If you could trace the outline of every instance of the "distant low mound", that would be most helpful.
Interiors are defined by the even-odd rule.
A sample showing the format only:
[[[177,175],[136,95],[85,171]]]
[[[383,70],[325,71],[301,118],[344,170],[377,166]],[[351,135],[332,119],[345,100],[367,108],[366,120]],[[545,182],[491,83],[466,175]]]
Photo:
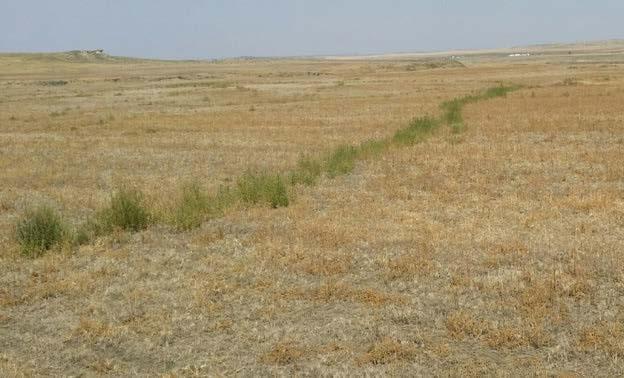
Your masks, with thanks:
[[[105,53],[101,48],[96,50],[75,50],[63,53],[65,60],[74,61],[108,61],[114,58]]]
[[[133,62],[144,61],[145,59],[112,56],[105,53],[103,49],[97,49],[95,50],[74,50],[66,52],[51,54],[62,60],[68,62],[91,62],[104,63],[109,62],[113,63],[126,62]]]
[[[22,61],[57,62],[70,63],[112,63],[135,62],[145,61],[145,59],[112,56],[107,54],[101,49],[94,50],[74,50],[65,52],[45,53],[10,53],[0,54],[2,56],[16,58]]]

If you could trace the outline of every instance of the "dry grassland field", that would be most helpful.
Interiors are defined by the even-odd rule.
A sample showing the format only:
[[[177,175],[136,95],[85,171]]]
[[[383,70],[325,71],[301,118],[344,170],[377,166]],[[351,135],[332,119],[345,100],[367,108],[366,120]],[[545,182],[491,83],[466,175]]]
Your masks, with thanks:
[[[622,376],[624,365],[624,44],[610,43],[602,46],[533,47],[529,57],[508,57],[509,51],[471,52],[454,59],[440,54],[346,59],[252,59],[168,62],[73,54],[0,54],[0,376],[379,376]]]

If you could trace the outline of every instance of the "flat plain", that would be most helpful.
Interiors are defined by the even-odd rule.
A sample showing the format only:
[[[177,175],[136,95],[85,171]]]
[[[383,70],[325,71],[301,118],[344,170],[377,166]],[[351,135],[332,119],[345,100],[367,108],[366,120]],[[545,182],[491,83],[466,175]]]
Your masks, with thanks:
[[[624,45],[612,42],[599,46],[533,47],[528,57],[508,57],[509,51],[427,56],[315,59],[249,59],[173,62],[113,58],[89,59],[69,54],[0,54],[0,376],[262,376],[266,375],[525,376],[619,376],[624,369]],[[443,124],[414,143],[386,146],[377,153],[361,155],[347,173],[335,176],[322,173],[312,185],[288,185],[288,207],[236,202],[183,231],[170,221],[184,187],[194,185],[211,196],[253,171],[287,175],[305,157],[322,160],[337,149],[390,138],[417,117],[445,118],[442,103],[502,86],[516,88],[505,95],[464,105],[461,124]],[[106,206],[117,191],[128,186],[140,190],[151,215],[150,227],[134,232],[118,228],[82,243],[65,242],[34,258],[23,255],[15,227],[29,210],[45,204],[61,214],[69,230],[76,230]]]

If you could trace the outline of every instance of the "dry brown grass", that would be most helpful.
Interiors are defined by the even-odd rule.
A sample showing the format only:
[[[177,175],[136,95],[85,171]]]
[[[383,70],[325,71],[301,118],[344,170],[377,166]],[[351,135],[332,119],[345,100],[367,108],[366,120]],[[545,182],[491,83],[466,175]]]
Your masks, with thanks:
[[[358,61],[237,61],[210,63],[123,62],[118,64],[21,62],[15,57],[0,57],[0,300],[0,376],[67,375],[215,376],[224,375],[619,376],[624,370],[624,266],[624,169],[623,152],[624,61],[619,53],[607,64],[601,55],[573,63],[559,56],[518,62],[483,57],[462,68],[405,70],[406,62]],[[320,177],[316,186],[295,186],[289,207],[235,206],[204,220],[199,228],[182,232],[162,221],[186,184],[197,181],[211,194],[223,185],[232,185],[248,168],[278,173],[295,167],[300,155],[322,156],[337,146],[388,137],[415,116],[440,116],[440,102],[495,86],[501,81],[525,86],[507,96],[467,105],[461,134],[443,127],[421,143],[388,149],[357,162],[353,173],[332,179]],[[64,246],[37,259],[22,258],[13,235],[15,223],[28,207],[46,203],[61,212],[73,228],[107,203],[113,190],[125,184],[142,189],[157,222],[137,234],[118,230],[81,246]],[[41,80],[67,80],[64,86],[41,86]]]
[[[296,346],[291,343],[286,343],[282,342],[277,344],[268,352],[262,357],[262,362],[270,364],[274,364],[283,365],[290,364],[296,361],[302,357],[305,353],[300,348]]]
[[[358,358],[358,363],[362,365],[366,364],[381,365],[399,362],[411,361],[415,359],[417,355],[417,352],[414,346],[409,345],[405,345],[395,340],[389,338],[385,338],[377,342],[371,346],[367,352]]]

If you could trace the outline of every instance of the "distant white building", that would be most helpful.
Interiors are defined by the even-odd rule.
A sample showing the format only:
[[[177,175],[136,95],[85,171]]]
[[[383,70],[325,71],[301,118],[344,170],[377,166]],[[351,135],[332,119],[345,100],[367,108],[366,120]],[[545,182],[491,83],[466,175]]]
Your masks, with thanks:
[[[511,53],[513,54],[509,54],[509,57],[527,57],[532,55],[529,53]]]

